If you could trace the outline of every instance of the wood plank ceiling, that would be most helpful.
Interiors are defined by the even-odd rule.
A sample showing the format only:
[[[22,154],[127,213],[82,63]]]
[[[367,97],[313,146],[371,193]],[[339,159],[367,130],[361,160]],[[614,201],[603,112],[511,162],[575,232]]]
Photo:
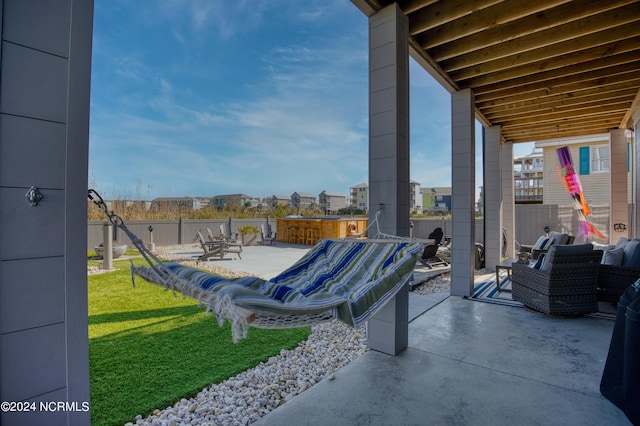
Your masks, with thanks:
[[[565,137],[604,133],[617,128],[631,128],[631,111],[640,103],[640,0],[622,0],[399,0],[398,5],[409,18],[409,41],[413,57],[451,92],[467,88],[473,89],[476,101],[476,116],[487,125],[501,125],[504,140],[518,143]],[[385,0],[352,0],[367,16],[393,3]]]

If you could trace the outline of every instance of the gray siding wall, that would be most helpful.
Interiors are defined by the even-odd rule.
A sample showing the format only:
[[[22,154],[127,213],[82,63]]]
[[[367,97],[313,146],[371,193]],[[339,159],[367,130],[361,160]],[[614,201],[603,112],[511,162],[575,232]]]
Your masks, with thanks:
[[[87,328],[86,217],[89,104],[93,0],[0,0],[1,35],[0,98],[0,400],[5,401],[45,401],[89,402],[89,377]],[[1,425],[45,424],[50,425],[90,424],[90,413],[86,411],[49,413],[39,411],[32,413],[0,413]],[[39,187],[44,197],[36,207],[28,204],[25,194],[32,185]]]

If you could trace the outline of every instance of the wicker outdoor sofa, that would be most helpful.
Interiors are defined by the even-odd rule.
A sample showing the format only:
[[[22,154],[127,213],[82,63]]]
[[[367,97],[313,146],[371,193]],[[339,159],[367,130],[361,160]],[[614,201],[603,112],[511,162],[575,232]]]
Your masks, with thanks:
[[[582,244],[578,245],[552,245],[537,269],[526,264],[513,263],[511,277],[512,285],[512,298],[530,308],[548,315],[565,316],[574,316],[598,311],[597,286],[600,264],[603,254],[603,250],[594,250],[592,244]]]
[[[598,300],[609,302],[616,305],[624,291],[640,277],[640,239],[634,239],[620,238],[614,246],[607,246],[603,247],[604,253],[603,263],[600,268],[598,275],[597,292],[598,290]]]

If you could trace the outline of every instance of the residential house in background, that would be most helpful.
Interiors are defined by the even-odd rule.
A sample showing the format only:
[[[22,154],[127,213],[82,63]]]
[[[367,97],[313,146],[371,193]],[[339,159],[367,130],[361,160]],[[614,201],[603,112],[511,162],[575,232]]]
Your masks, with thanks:
[[[410,212],[414,212],[421,213],[422,211],[422,198],[420,190],[420,183],[414,180],[410,180],[410,194],[409,198],[410,206]]]
[[[353,208],[362,210],[366,212],[369,210],[369,189],[368,184],[362,183],[357,185],[350,187],[350,201],[349,205]]]
[[[105,205],[109,211],[120,212],[124,211],[126,209],[136,209],[144,211],[150,209],[153,201],[141,200],[105,200]],[[93,202],[90,200],[88,206],[93,207]]]
[[[227,208],[231,209],[242,208],[254,202],[254,197],[244,194],[228,194],[226,195],[218,195],[214,196],[211,202],[212,206],[218,209],[222,209]]]
[[[331,191],[323,190],[319,195],[319,207],[323,210],[325,214],[335,214],[341,209],[346,208],[347,204],[347,197],[343,194]]]
[[[165,209],[183,211],[181,210],[190,211],[197,210],[207,205],[211,202],[211,198],[197,197],[160,197],[152,200],[150,208],[153,210]]]
[[[316,197],[314,194],[303,192],[294,192],[290,198],[290,206],[293,208],[307,208],[311,206],[316,203]]]
[[[287,195],[283,195],[275,194],[270,197],[269,198],[269,205],[272,209],[280,205],[284,205],[285,206],[289,205],[291,201],[291,197]]]
[[[535,147],[530,154],[518,156],[514,157],[514,193],[515,203],[526,204],[539,204],[543,203],[543,174],[544,170],[543,166],[544,162],[542,148]]]
[[[543,174],[544,184],[543,203],[562,205],[570,202],[566,188],[558,172],[558,161],[556,149],[564,146],[568,146],[580,181],[586,202],[590,204],[610,204],[610,179],[609,134],[597,134],[597,135],[547,140],[535,144],[536,148],[541,148],[543,155]],[[627,177],[628,199],[630,203],[632,199],[631,170],[631,146],[630,137],[627,143]]]
[[[422,201],[422,213],[440,214],[451,211],[451,196],[452,192],[451,187],[432,187],[430,188],[423,188],[420,190]]]

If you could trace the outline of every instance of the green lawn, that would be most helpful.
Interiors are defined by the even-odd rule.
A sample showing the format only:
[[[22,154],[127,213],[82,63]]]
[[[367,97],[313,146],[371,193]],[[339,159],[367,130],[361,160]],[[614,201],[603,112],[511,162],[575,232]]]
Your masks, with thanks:
[[[281,349],[292,349],[309,336],[310,328],[286,330],[263,330],[250,328],[247,339],[233,345],[229,325],[219,328],[214,314],[206,315],[193,299],[184,299],[136,277],[136,289],[132,288],[129,261],[117,261],[113,266],[121,270],[89,276],[89,334],[92,425],[122,425],[139,414],[146,416],[157,408],[166,408],[184,397],[189,398],[212,383],[218,383],[258,364],[279,353]]]

